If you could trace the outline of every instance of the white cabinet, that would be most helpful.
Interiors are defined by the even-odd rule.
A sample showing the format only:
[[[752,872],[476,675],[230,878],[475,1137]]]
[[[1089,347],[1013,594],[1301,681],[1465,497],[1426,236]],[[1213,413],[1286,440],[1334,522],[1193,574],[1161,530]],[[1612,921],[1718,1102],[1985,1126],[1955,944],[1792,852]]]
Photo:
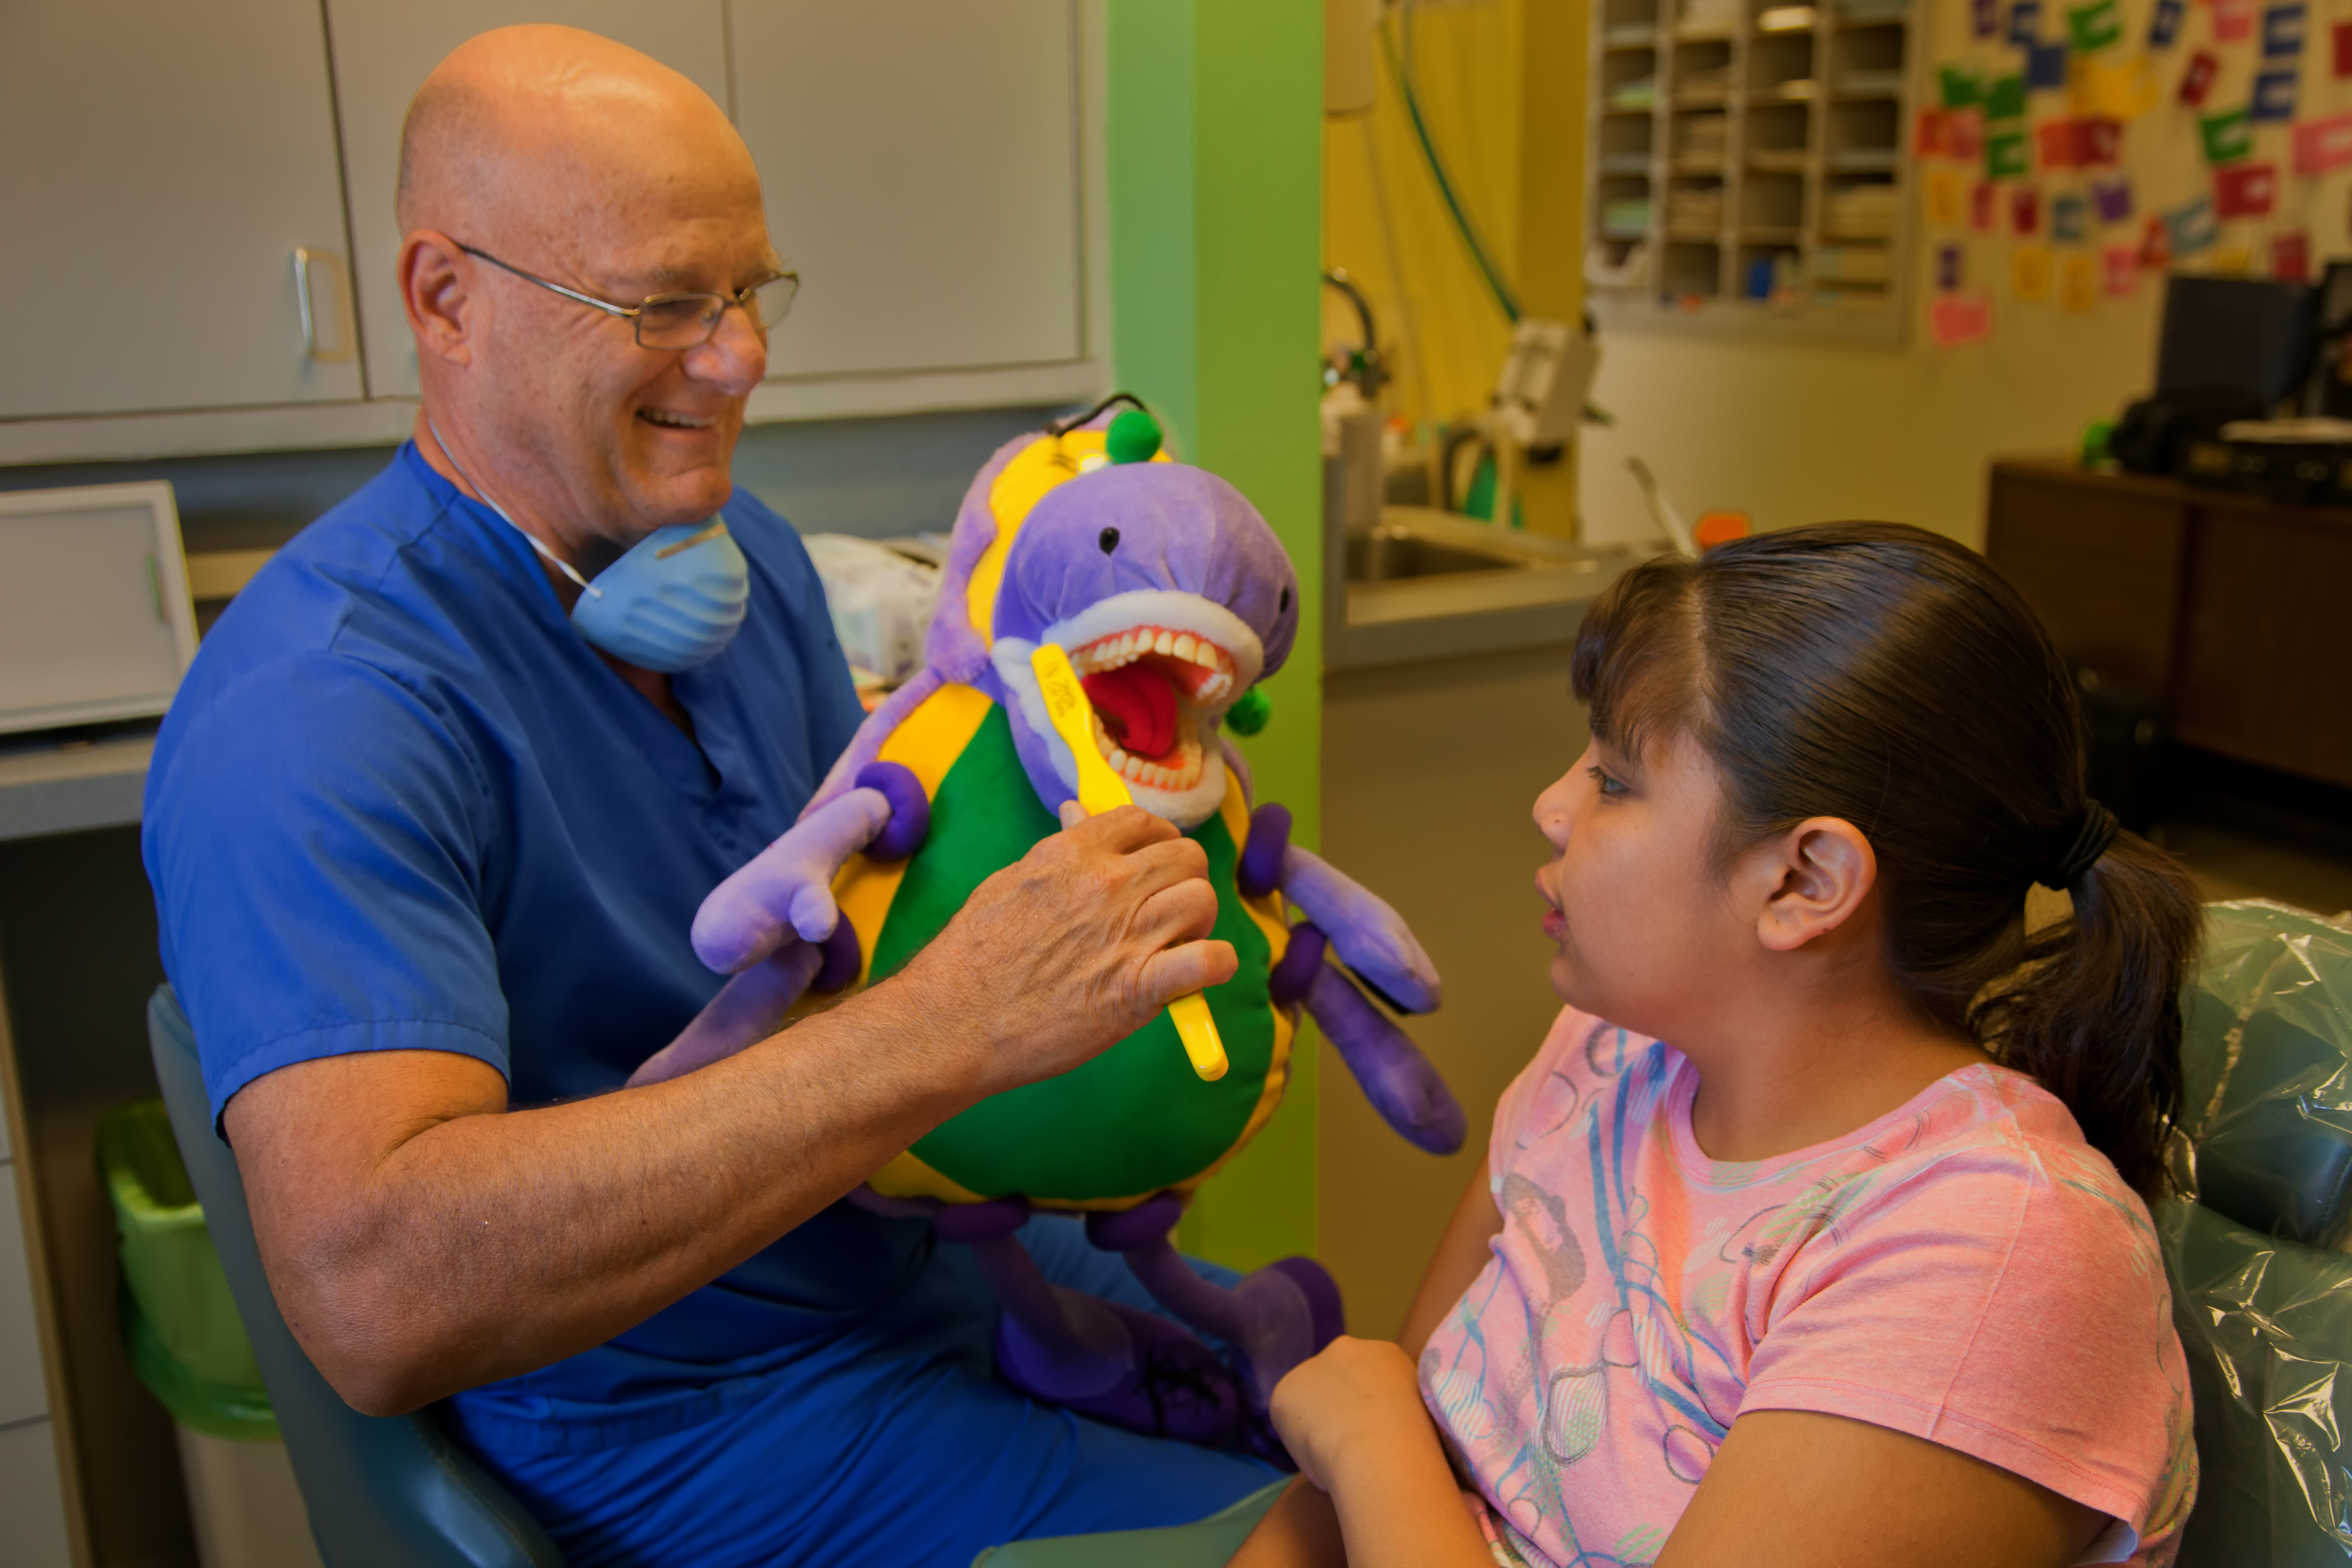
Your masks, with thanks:
[[[1075,5],[1067,0],[731,0],[736,120],[760,169],[772,236],[803,279],[793,314],[771,342],[771,379],[1027,365],[1077,360],[1084,354],[1080,205],[1080,115]]]
[[[53,1427],[46,1417],[48,1406],[16,1170],[7,1157],[5,1118],[0,1118],[0,1562],[29,1568],[67,1568],[69,1562],[65,1514]]]
[[[0,292],[8,322],[0,335],[0,419],[358,399],[363,393],[340,284],[346,235],[323,33],[316,0],[247,0],[195,6],[177,0],[9,0],[0,6]],[[306,351],[295,258],[299,247],[320,258],[309,270],[320,350],[342,357],[321,360]]]
[[[761,170],[772,235],[804,279],[796,310],[772,340],[769,384],[751,395],[753,419],[1077,401],[1102,391],[1108,345],[1102,328],[1099,0],[0,0],[0,463],[369,444],[405,435],[417,390],[415,356],[394,278],[400,237],[394,209],[400,133],[408,101],[433,65],[468,37],[514,21],[561,22],[604,35],[662,59],[701,86],[734,117]]]
[[[728,102],[726,25],[722,0],[562,0],[559,5],[525,5],[512,0],[325,0],[334,58],[361,313],[368,346],[369,388],[373,396],[415,397],[418,391],[415,353],[393,272],[402,239],[394,211],[401,128],[409,101],[433,67],[456,47],[483,31],[520,22],[556,22],[594,32],[650,55],[692,79],[724,108]]]

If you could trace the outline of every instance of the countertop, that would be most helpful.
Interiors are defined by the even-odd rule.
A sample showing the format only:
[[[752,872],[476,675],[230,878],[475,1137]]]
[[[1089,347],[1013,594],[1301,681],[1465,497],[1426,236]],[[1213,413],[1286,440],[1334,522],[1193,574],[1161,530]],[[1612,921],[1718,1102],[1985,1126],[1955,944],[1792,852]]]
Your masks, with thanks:
[[[146,773],[154,747],[157,721],[150,720],[63,742],[51,733],[0,737],[0,841],[133,824],[140,820]]]

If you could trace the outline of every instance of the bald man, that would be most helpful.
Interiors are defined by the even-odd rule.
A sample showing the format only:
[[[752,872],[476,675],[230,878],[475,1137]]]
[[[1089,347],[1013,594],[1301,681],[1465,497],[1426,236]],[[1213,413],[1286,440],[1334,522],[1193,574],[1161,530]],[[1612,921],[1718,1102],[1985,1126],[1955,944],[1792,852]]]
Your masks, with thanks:
[[[724,114],[688,81],[633,51],[570,29],[520,26],[478,37],[437,67],[412,106],[403,142],[397,276],[418,352],[423,400],[413,439],[377,479],[279,552],[212,630],[161,731],[149,782],[144,844],[170,977],[194,1026],[215,1113],[237,1158],[272,1289],[305,1351],[354,1407],[383,1415],[426,1406],[520,1497],[575,1563],[967,1563],[981,1546],[1019,1537],[1179,1521],[1213,1512],[1270,1479],[1254,1461],[1123,1433],[1027,1402],[990,1377],[994,1304],[961,1250],[841,1200],[896,1152],[977,1099],[1077,1066],[1147,1021],[1172,997],[1233,973],[1198,848],[1139,811],[1083,822],[992,881],[903,973],[779,1034],[780,958],[719,988],[687,942],[700,898],[789,826],[861,717],[809,560],[788,525],[730,481],[730,457],[791,284],[769,237],[753,163]],[[1067,1286],[1150,1307],[1116,1259],[1040,1221],[1030,1247]],[[622,1088],[637,1064],[688,1031],[741,1052],[658,1087]]]

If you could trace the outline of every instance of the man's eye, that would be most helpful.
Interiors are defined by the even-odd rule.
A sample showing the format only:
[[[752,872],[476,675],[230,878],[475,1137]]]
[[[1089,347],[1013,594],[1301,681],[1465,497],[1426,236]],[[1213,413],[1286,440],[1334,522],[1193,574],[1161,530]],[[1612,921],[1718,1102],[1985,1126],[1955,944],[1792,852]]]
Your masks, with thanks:
[[[1598,766],[1588,766],[1588,772],[1603,796],[1612,796],[1624,794],[1626,786]]]

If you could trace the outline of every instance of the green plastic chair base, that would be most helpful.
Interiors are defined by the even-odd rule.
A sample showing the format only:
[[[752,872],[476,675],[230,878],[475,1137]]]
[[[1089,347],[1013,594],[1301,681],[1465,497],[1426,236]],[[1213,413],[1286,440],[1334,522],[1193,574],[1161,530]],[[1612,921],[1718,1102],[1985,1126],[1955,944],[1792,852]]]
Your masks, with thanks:
[[[1223,1568],[1290,1482],[1286,1479],[1274,1483],[1207,1519],[1177,1527],[1023,1541],[984,1551],[975,1558],[973,1568]]]

